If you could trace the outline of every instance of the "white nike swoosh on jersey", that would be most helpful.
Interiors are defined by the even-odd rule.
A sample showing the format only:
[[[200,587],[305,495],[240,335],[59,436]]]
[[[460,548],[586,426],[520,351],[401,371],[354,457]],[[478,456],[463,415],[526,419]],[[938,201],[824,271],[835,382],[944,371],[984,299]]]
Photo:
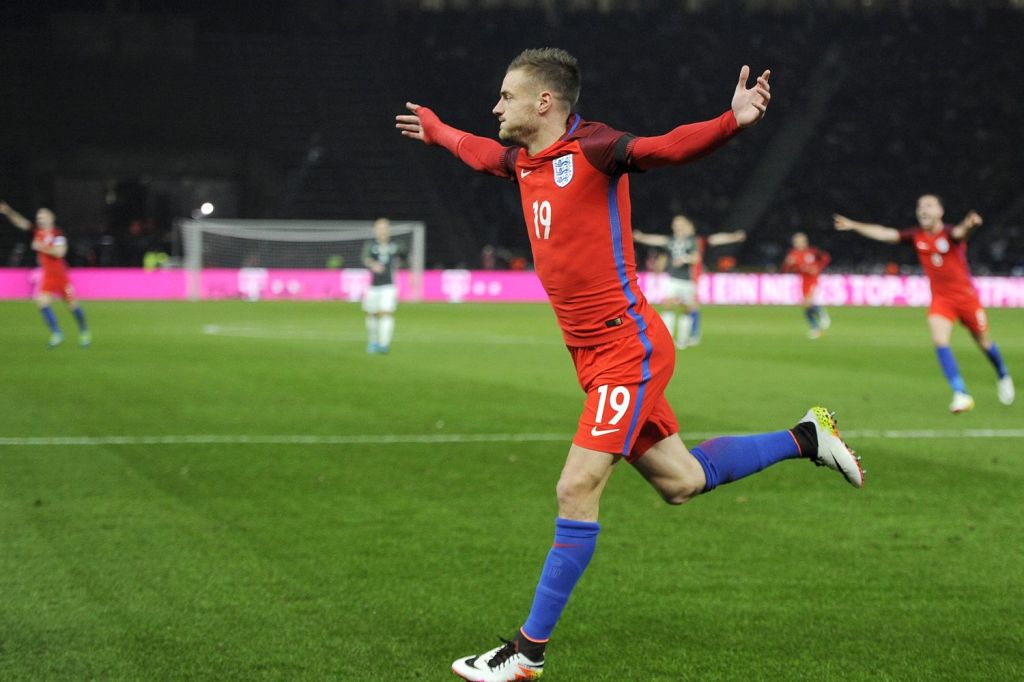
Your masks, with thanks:
[[[533,172],[532,170],[528,171],[524,170],[521,169],[520,173],[520,177],[523,178],[527,177],[527,176]]]
[[[605,429],[599,430],[596,426],[591,428],[591,436],[597,437],[609,434],[620,430],[619,428],[609,429]]]

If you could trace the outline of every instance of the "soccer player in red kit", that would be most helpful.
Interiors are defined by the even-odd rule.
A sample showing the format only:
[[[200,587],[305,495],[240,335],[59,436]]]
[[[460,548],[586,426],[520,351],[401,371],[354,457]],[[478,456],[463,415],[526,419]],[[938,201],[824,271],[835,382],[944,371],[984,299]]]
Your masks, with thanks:
[[[801,277],[804,312],[810,326],[809,338],[816,339],[830,326],[830,319],[827,312],[815,301],[819,275],[830,263],[831,257],[826,251],[810,246],[806,234],[798,231],[792,238],[792,249],[787,253],[783,265],[783,271],[787,273],[798,273]]]
[[[91,334],[88,329],[83,311],[75,296],[74,288],[69,279],[65,257],[67,250],[67,241],[61,230],[56,226],[54,213],[47,208],[38,208],[35,225],[4,202],[0,202],[0,212],[16,227],[22,230],[33,229],[32,249],[36,251],[39,265],[42,270],[42,278],[36,290],[35,300],[51,333],[47,346],[53,348],[63,342],[63,336],[51,306],[54,297],[63,298],[76,319],[79,330],[79,346],[88,347],[91,342]]]
[[[689,451],[678,436],[678,424],[664,393],[674,367],[675,349],[667,329],[637,286],[630,213],[629,173],[692,160],[712,151],[763,116],[770,97],[767,70],[748,89],[749,68],[742,67],[730,109],[713,120],[679,127],[658,137],[638,137],[583,118],[574,111],[581,85],[577,60],[560,48],[526,50],[509,64],[493,114],[498,118],[500,143],[446,126],[429,108],[407,102],[409,113],[397,116],[397,126],[406,137],[445,148],[473,169],[518,183],[536,270],[552,304],[587,400],[556,489],[558,508],[554,541],[545,562],[528,618],[512,640],[480,655],[464,657],[453,663],[453,671],[464,679],[490,682],[537,679],[543,671],[545,645],[575,585],[588,564],[596,546],[599,499],[616,462],[625,458],[670,504],[680,504],[716,486],[756,472],[776,462],[801,456],[840,471],[849,482],[860,488],[864,477],[855,456],[838,437],[834,419],[825,408],[813,407],[793,429],[752,436],[715,438]]]
[[[918,226],[903,230],[855,221],[838,214],[834,216],[834,226],[840,230],[851,230],[871,239],[891,244],[909,243],[914,246],[923,270],[930,282],[932,298],[928,313],[928,324],[941,368],[954,394],[949,408],[952,413],[959,413],[973,409],[975,402],[969,394],[949,345],[954,324],[958,320],[967,328],[997,372],[997,398],[1005,405],[1013,404],[1015,388],[999,350],[990,337],[988,320],[972,281],[966,255],[966,239],[983,222],[981,216],[971,210],[957,226],[943,223],[944,209],[942,200],[935,194],[925,194],[918,198],[916,212]]]

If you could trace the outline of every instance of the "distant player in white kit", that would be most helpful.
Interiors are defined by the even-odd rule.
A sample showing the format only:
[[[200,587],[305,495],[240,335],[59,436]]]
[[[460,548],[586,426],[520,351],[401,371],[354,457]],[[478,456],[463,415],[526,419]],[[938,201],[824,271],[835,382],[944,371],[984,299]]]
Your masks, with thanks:
[[[390,221],[386,218],[378,218],[374,223],[374,239],[368,241],[363,245],[362,256],[363,265],[370,270],[372,279],[363,301],[363,309],[366,313],[366,325],[368,333],[368,341],[367,352],[371,354],[388,354],[394,330],[394,313],[396,309],[398,296],[394,276],[395,265],[405,255],[402,246],[390,240]]]
[[[689,345],[696,345],[699,338],[699,307],[697,295],[697,283],[700,275],[705,247],[732,244],[744,241],[746,237],[745,231],[721,232],[704,237],[696,235],[694,224],[687,216],[681,214],[674,216],[671,225],[673,235],[647,234],[635,229],[632,236],[637,243],[664,249],[668,252],[668,265],[666,269],[670,278],[665,299],[665,309],[660,313],[679,350]]]

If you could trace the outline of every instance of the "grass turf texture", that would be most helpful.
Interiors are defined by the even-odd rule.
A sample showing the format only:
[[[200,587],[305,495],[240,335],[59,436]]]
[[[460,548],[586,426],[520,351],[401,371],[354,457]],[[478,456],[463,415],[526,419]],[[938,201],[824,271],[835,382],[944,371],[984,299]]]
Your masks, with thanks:
[[[355,305],[318,303],[85,303],[95,337],[92,349],[75,348],[72,320],[59,310],[69,341],[48,352],[44,327],[30,302],[4,302],[0,475],[0,679],[246,679],[445,680],[452,659],[487,649],[522,623],[553,531],[554,487],[583,398],[547,306],[418,305],[400,308],[391,356],[366,356],[362,314]],[[856,492],[834,472],[790,461],[679,508],[667,507],[626,464],[613,476],[603,500],[600,545],[554,636],[545,680],[790,680],[1019,679],[1024,672],[1020,611],[1024,600],[1023,439],[948,437],[850,439],[868,468],[867,488]],[[999,406],[989,364],[959,329],[953,345],[978,408],[958,417],[946,412],[949,394],[934,358],[921,310],[832,309],[833,327],[822,340],[809,341],[797,308],[705,308],[703,344],[680,353],[669,395],[686,434],[773,430],[790,426],[815,402],[835,409],[845,430],[1021,429],[1024,405]],[[235,444],[234,435],[366,436],[370,442],[382,434],[549,434],[551,439],[520,442]],[[1011,369],[1024,379],[1024,311],[991,310],[993,330]],[[128,444],[26,445],[21,437],[125,436]],[[137,444],[140,436],[223,435],[222,443]]]

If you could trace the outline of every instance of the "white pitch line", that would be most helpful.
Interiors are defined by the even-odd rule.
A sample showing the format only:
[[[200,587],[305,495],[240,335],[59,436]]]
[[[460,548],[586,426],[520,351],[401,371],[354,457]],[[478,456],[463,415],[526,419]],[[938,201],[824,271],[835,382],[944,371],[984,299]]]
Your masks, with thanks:
[[[377,434],[355,435],[187,435],[19,437],[0,437],[0,446],[91,446],[114,445],[264,445],[270,444],[293,445],[371,445],[416,444],[501,443],[510,442],[570,442],[572,433],[529,433],[521,434],[484,433],[480,434]],[[932,439],[1024,438],[1024,429],[923,429],[919,430],[844,430],[842,434],[845,439]],[[691,432],[680,434],[684,441],[695,441],[722,435],[749,435],[749,433],[719,433]]]
[[[297,340],[343,342],[355,341],[366,342],[366,332],[354,332],[307,329],[251,327],[234,327],[208,324],[201,327],[201,333],[205,335],[268,340]],[[546,337],[503,336],[494,334],[448,334],[429,333],[411,333],[403,338],[403,343],[442,345],[458,343],[478,343],[492,345],[544,345],[553,347],[558,345],[560,337],[556,334]]]

